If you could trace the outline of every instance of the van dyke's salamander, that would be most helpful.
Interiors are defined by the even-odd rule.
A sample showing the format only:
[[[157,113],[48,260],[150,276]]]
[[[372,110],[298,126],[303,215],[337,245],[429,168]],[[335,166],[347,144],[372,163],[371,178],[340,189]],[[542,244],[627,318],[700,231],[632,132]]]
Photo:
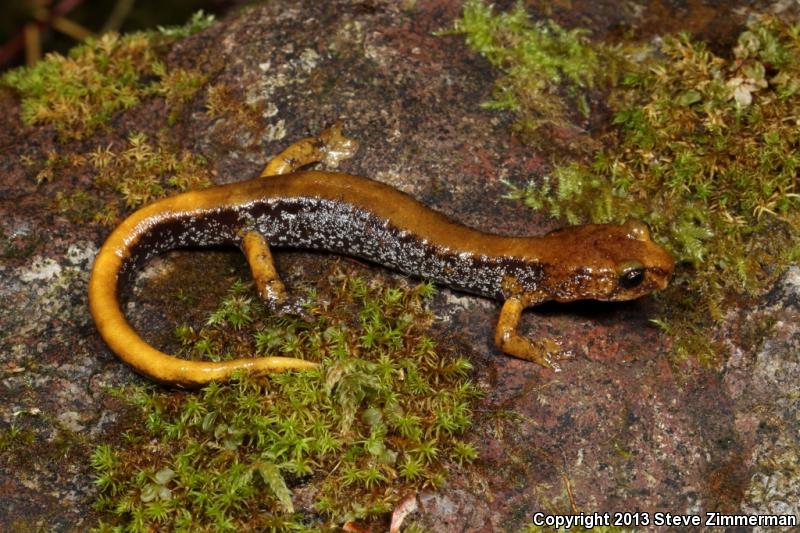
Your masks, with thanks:
[[[236,369],[260,373],[314,368],[316,363],[288,357],[247,358],[221,362],[182,360],[151,347],[130,327],[121,310],[117,294],[121,279],[128,279],[134,268],[160,252],[181,247],[232,245],[241,247],[251,267],[258,293],[274,311],[295,310],[275,269],[270,251],[271,246],[321,250],[362,258],[443,285],[503,301],[495,336],[496,345],[507,354],[554,368],[559,346],[548,338],[533,342],[516,332],[522,309],[550,300],[562,302],[584,299],[614,301],[634,299],[666,285],[674,267],[671,256],[651,240],[646,225],[632,220],[622,225],[585,225],[566,228],[540,237],[507,237],[484,233],[454,222],[395,189],[363,177],[324,171],[295,172],[301,167],[320,160],[334,163],[353,154],[356,142],[342,136],[338,124],[316,137],[298,141],[271,161],[257,179],[190,192],[155,202],[131,214],[108,238],[96,257],[89,286],[89,306],[100,334],[114,352],[141,373],[157,381],[180,386],[196,386],[229,377]]]

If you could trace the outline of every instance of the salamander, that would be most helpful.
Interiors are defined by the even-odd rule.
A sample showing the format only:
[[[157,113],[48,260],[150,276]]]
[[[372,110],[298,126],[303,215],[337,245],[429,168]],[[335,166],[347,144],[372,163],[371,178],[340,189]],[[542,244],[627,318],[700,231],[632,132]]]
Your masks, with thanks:
[[[633,299],[666,287],[675,265],[670,255],[651,239],[647,227],[641,222],[571,226],[539,237],[511,237],[482,232],[453,221],[402,192],[372,179],[336,172],[298,170],[311,163],[321,161],[333,164],[354,154],[356,142],[343,136],[338,123],[315,137],[300,140],[272,159],[258,178],[189,192],[156,201],[134,212],[111,233],[96,256],[89,285],[90,310],[100,334],[112,351],[137,371],[157,381],[188,388],[228,378],[237,370],[259,373],[316,368],[316,363],[289,357],[255,357],[220,362],[183,360],[151,347],[128,323],[118,302],[118,291],[139,265],[158,254],[174,248],[233,245],[241,248],[249,262],[259,296],[276,312],[297,311],[272,262],[271,247],[290,247],[317,250],[357,257],[455,289],[502,301],[494,340],[501,352],[557,369],[558,345],[548,339],[533,341],[516,332],[522,310],[548,300],[567,302],[582,299],[617,301]]]

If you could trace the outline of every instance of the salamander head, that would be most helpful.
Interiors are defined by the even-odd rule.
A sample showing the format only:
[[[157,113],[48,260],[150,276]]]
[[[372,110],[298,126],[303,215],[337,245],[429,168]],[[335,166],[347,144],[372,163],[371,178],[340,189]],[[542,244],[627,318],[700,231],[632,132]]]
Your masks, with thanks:
[[[639,221],[630,220],[623,225],[603,224],[593,224],[570,227],[550,233],[544,238],[550,242],[543,261],[545,265],[544,289],[549,299],[563,302],[584,299],[594,299],[608,301],[630,300],[666,287],[674,269],[674,259],[661,247],[652,241],[647,226]]]

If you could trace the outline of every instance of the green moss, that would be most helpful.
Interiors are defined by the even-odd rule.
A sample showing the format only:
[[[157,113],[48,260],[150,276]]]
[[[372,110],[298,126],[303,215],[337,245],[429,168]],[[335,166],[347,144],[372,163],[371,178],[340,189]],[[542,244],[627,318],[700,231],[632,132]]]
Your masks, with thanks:
[[[676,276],[667,311],[657,324],[675,336],[675,358],[715,365],[723,360],[721,344],[713,333],[714,326],[725,314],[726,302],[737,295],[750,297],[763,293],[799,254],[800,198],[797,181],[800,134],[793,120],[800,108],[800,27],[772,18],[754,19],[740,36],[729,60],[717,56],[685,35],[665,38],[657,54],[628,65],[621,85],[612,89],[608,98],[617,108],[613,121],[619,132],[618,141],[588,160],[558,164],[550,176],[522,187],[511,184],[509,196],[571,223],[623,221],[631,216],[646,221],[658,237],[682,265]],[[459,25],[466,32],[470,9],[479,11],[490,21],[482,24],[512,43],[530,38],[530,23],[522,23],[519,8],[510,15],[494,15],[470,2]],[[483,37],[483,30],[472,30],[467,39],[479,53],[487,53],[481,42],[502,37]],[[507,76],[522,68],[515,62],[503,66]],[[509,16],[518,22],[512,27],[502,26]],[[525,110],[520,108],[521,120],[527,120]],[[526,83],[524,77],[513,83]]]
[[[25,429],[12,424],[8,427],[0,431],[0,454],[5,455],[12,455],[23,451],[29,449],[36,439],[36,434],[31,430]]]
[[[101,199],[79,190],[70,193],[66,193],[61,191],[57,192],[54,203],[59,212],[63,214],[75,222],[82,223],[94,220],[95,216],[103,211],[104,206]]]
[[[66,57],[56,54],[51,54],[33,66],[13,70],[3,76],[2,82],[16,89],[22,96],[22,118],[27,125],[52,123],[63,138],[80,138],[90,133],[99,125],[107,121],[114,112],[134,106],[145,95],[153,90],[147,86],[140,86],[139,79],[152,74],[152,65],[156,59],[149,40],[144,34],[135,34],[124,37],[109,33],[98,39],[93,39],[76,48]]]
[[[462,17],[457,20],[451,33],[463,33],[468,45],[483,56],[502,73],[495,83],[493,100],[484,105],[492,109],[509,109],[517,114],[515,130],[527,142],[544,148],[548,143],[538,142],[555,131],[571,130],[575,133],[582,129],[579,124],[590,114],[591,108],[586,92],[615,80],[624,59],[617,49],[589,43],[586,30],[578,29],[566,30],[550,19],[533,23],[529,18],[521,1],[509,12],[495,14],[492,7],[479,0],[468,0],[464,6]]]
[[[110,119],[116,112],[133,107],[143,99],[156,94],[163,94],[172,106],[186,101],[206,78],[195,72],[176,70],[168,73],[160,61],[171,41],[207,27],[214,18],[198,14],[186,26],[157,32],[140,32],[121,36],[112,32],[88,40],[83,44],[72,49],[67,57],[49,53],[46,58],[32,66],[11,70],[0,79],[0,83],[13,88],[21,95],[22,119],[27,125],[52,124],[64,140],[85,138]]]
[[[167,126],[177,121],[185,106],[206,83],[207,75],[191,69],[168,69],[163,61],[170,43],[199,31],[211,24],[213,17],[198,13],[184,26],[121,36],[113,33],[89,40],[71,50],[67,57],[52,53],[32,67],[15,69],[0,77],[0,83],[14,88],[20,94],[23,120],[28,125],[53,125],[62,141],[84,139],[106,124],[113,115],[148,98],[163,97],[168,111]],[[47,152],[45,161],[37,162],[28,157],[22,161],[27,167],[36,166],[36,184],[53,181],[57,176],[95,171],[94,187],[79,191],[64,190],[56,192],[52,202],[58,211],[76,223],[97,222],[110,225],[116,223],[122,210],[119,201],[109,197],[109,191],[118,195],[125,208],[129,209],[176,192],[205,187],[210,184],[210,174],[204,159],[171,146],[163,129],[152,143],[143,133],[129,133],[127,146],[115,149],[114,145],[96,146],[92,152]]]
[[[100,147],[89,153],[60,156],[54,153],[48,154],[46,160],[36,168],[35,180],[40,183],[53,180],[56,174],[91,172],[95,173],[93,185],[84,190],[66,191],[57,191],[51,203],[59,212],[77,223],[95,222],[110,225],[116,223],[120,215],[121,207],[116,199],[109,200],[109,196],[118,195],[127,209],[138,207],[148,202],[179,192],[203,188],[210,185],[211,174],[205,159],[171,146],[163,135],[159,135],[153,144],[145,134],[135,133],[129,136],[125,147],[116,150],[112,145]]]
[[[212,14],[206,14],[203,10],[199,10],[191,16],[185,24],[177,26],[158,26],[158,33],[170,39],[182,39],[200,32],[212,25],[216,17]]]
[[[403,533],[426,533],[428,530],[414,521],[414,520],[405,522],[402,529]]]
[[[131,134],[126,148],[115,152],[111,147],[98,148],[89,155],[89,160],[96,172],[95,182],[100,188],[111,189],[120,194],[127,208],[133,208],[175,192],[206,187],[210,185],[210,174],[205,159],[185,151],[176,151],[161,139],[155,146],[149,142],[145,134]]]
[[[56,173],[74,170],[84,162],[81,156],[73,154],[59,154],[54,151],[48,151],[45,155],[45,160],[39,164],[32,158],[28,156],[22,156],[20,159],[23,165],[29,168],[36,168],[35,180],[37,185],[52,181]]]
[[[475,448],[459,438],[471,423],[471,403],[480,393],[469,380],[470,363],[449,350],[437,347],[426,331],[432,319],[424,301],[432,292],[431,286],[395,287],[369,282],[337,269],[327,278],[331,285],[308,293],[304,307],[311,320],[274,316],[251,296],[251,284],[234,283],[225,299],[197,332],[187,325],[180,326],[176,334],[183,347],[181,356],[192,358],[222,358],[261,355],[296,355],[322,363],[318,371],[280,374],[262,378],[243,376],[231,382],[209,385],[200,392],[181,395],[144,388],[133,391],[134,402],[140,407],[146,433],[122,448],[97,447],[92,460],[99,492],[96,505],[108,521],[98,529],[252,530],[319,528],[319,516],[325,517],[329,526],[349,520],[373,520],[385,514],[410,491],[442,485],[447,469],[475,460]]]
[[[168,72],[163,64],[158,63],[154,65],[154,73],[160,77],[160,81],[156,89],[157,93],[164,96],[166,100],[167,106],[170,110],[168,118],[168,123],[172,125],[176,123],[185,104],[189,102],[194,96],[198,90],[206,84],[208,77],[200,72],[195,70],[177,69]]]

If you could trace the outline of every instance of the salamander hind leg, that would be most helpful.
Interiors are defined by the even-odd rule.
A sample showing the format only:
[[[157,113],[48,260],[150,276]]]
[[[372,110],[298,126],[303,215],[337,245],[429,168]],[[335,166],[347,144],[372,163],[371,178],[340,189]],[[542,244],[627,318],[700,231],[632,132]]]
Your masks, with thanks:
[[[275,267],[274,261],[267,240],[259,233],[251,230],[242,237],[242,248],[249,263],[257,291],[260,297],[272,310],[281,314],[289,314],[305,316],[300,303],[290,298],[286,289]]]
[[[509,355],[534,362],[558,372],[561,370],[558,361],[569,356],[569,352],[564,351],[558,342],[550,338],[544,338],[534,341],[517,334],[517,327],[523,310],[525,306],[522,300],[517,297],[511,297],[505,300],[499,316],[495,334],[495,342],[499,349]]]
[[[260,177],[266,177],[285,174],[294,172],[307,165],[318,162],[323,162],[327,167],[335,168],[341,160],[345,160],[353,156],[357,150],[359,143],[355,140],[342,135],[342,123],[338,121],[330,127],[322,131],[318,136],[305,138],[295,142],[272,159],[261,172]]]
[[[259,232],[249,231],[243,235],[241,246],[249,263],[259,296],[274,311],[281,314],[288,314],[297,315],[307,318],[306,314],[299,304],[288,296],[286,289],[277,272],[268,242]],[[252,369],[257,373],[291,370],[309,370],[318,368],[318,363],[290,357],[276,356],[247,359],[243,359],[231,362],[231,369]]]

